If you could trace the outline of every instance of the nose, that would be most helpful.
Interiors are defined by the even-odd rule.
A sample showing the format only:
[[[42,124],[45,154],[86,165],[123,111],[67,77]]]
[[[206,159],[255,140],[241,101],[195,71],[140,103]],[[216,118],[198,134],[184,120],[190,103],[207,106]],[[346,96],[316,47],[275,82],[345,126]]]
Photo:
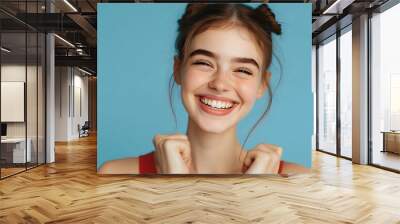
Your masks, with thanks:
[[[209,88],[216,90],[218,92],[224,92],[228,90],[229,84],[225,73],[217,70],[213,75],[212,79],[208,84]]]

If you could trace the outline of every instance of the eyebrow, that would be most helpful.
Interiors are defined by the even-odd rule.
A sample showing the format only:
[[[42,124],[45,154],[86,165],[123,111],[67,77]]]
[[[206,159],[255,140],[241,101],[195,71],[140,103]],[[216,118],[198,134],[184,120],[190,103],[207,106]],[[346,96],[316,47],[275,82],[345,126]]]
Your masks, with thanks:
[[[213,52],[202,49],[197,49],[190,53],[189,57],[192,57],[196,55],[204,55],[209,57],[218,58]]]
[[[192,51],[189,56],[190,57],[192,57],[196,55],[202,55],[214,58],[218,58],[218,56],[212,52],[207,50],[202,49],[198,49],[193,51]],[[259,69],[260,67],[258,63],[254,59],[250,58],[237,57],[239,58],[235,58],[231,61],[242,63],[247,63],[252,64],[258,68]]]
[[[260,69],[260,67],[256,61],[254,59],[250,58],[234,58],[233,61],[235,62],[244,63],[248,63],[252,64],[258,68],[256,69]]]

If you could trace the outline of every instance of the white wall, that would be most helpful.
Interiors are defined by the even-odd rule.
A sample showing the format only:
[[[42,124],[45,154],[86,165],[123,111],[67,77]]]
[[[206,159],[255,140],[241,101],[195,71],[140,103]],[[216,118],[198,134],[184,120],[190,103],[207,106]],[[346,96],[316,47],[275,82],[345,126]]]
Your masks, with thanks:
[[[37,106],[36,91],[36,66],[28,66],[16,64],[6,64],[1,66],[1,81],[5,82],[10,81],[26,82],[25,77],[27,75],[29,87],[35,86],[32,88],[27,88],[27,110],[28,130],[28,138],[30,133],[36,133],[36,122],[37,118],[36,111]],[[7,122],[7,137],[25,137],[25,122]],[[6,108],[2,108],[2,110],[6,110]]]
[[[68,136],[68,132],[69,126],[68,122],[69,112],[69,97],[68,95],[69,91],[70,77],[69,72],[69,68],[65,67],[56,67],[55,70],[55,141],[67,141],[69,137]]]
[[[74,95],[75,93],[74,100],[75,100],[74,105],[74,109],[75,113],[73,113],[72,126],[72,133],[71,133],[75,138],[79,138],[78,127],[77,129],[78,124],[83,125],[85,121],[88,121],[88,77],[86,76],[82,76],[80,72],[76,75],[76,71],[75,69],[74,82]],[[79,97],[80,94],[80,99]]]
[[[69,67],[56,67],[55,100],[55,121],[56,125],[55,138],[56,141],[67,141],[79,138],[78,128],[78,124],[83,125],[88,119],[88,77],[75,68]]]
[[[27,117],[26,121],[20,122],[7,122],[7,137],[12,138],[24,138],[25,134],[30,141],[31,154],[33,163],[38,158],[40,163],[44,163],[44,148],[45,142],[44,136],[45,132],[44,127],[45,123],[44,116],[44,84],[42,68],[41,66],[36,67],[36,66],[15,63],[3,64],[1,67],[1,81],[7,82],[24,82],[26,85],[26,108],[25,105],[21,108]],[[1,108],[2,112],[10,108]],[[12,113],[14,111],[8,111]]]
[[[25,88],[25,82],[7,82],[1,81],[1,108],[5,108],[1,110],[1,122],[24,122],[25,118],[24,117]]]

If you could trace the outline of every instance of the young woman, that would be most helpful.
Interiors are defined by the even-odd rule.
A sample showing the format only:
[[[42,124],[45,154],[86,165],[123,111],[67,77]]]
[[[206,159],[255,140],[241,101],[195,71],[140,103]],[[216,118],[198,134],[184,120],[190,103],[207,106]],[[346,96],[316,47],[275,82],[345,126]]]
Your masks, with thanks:
[[[272,102],[272,92],[269,85],[271,74],[268,70],[272,57],[272,33],[281,34],[281,29],[270,9],[266,4],[262,4],[256,8],[240,4],[189,4],[178,23],[179,27],[176,42],[176,54],[174,62],[173,84],[181,85],[181,95],[184,106],[189,116],[188,125],[186,134],[156,135],[153,140],[155,150],[139,157],[115,160],[106,162],[99,170],[99,174],[138,174],[149,173],[172,174],[267,174],[308,172],[306,168],[295,164],[281,161],[282,150],[279,146],[268,144],[260,144],[250,150],[244,150],[237,136],[237,125],[251,110],[256,100],[262,97],[267,90],[269,97],[267,109],[257,123],[267,114]]]

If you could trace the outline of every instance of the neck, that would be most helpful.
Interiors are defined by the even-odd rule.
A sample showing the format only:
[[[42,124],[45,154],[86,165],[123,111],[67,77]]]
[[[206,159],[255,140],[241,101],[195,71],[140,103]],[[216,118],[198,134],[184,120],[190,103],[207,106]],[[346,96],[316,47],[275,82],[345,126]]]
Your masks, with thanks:
[[[240,143],[237,138],[236,133],[236,127],[229,129],[222,133],[215,133],[205,132],[200,128],[189,118],[187,134],[191,146],[192,164],[194,173],[223,174],[241,173],[242,163],[243,158],[246,153],[242,151]]]

